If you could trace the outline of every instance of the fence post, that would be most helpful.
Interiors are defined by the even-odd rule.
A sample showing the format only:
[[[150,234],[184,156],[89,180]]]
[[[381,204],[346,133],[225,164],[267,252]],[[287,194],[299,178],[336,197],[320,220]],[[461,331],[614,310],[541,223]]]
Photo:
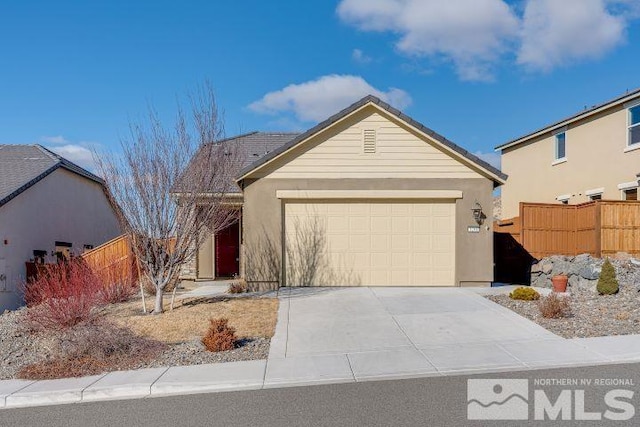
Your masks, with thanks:
[[[602,255],[602,202],[596,199],[595,204],[595,256],[600,259]]]
[[[527,248],[525,237],[525,231],[524,206],[524,202],[520,202],[519,204],[519,208],[520,230],[520,235],[521,241],[520,243],[523,248]]]

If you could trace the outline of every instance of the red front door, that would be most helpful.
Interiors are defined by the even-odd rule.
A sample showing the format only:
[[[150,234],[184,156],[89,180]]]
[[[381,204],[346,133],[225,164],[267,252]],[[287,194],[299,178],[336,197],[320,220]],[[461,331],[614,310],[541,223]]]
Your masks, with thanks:
[[[240,239],[239,230],[240,232],[240,224],[237,222],[216,234],[215,239],[215,265],[216,269],[215,274],[216,277],[231,277],[239,274]]]

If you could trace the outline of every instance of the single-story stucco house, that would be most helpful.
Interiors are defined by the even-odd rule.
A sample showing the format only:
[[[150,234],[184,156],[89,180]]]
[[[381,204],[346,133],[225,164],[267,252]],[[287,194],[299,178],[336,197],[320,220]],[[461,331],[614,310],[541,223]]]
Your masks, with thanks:
[[[236,178],[238,189],[232,196],[241,211],[241,220],[227,231],[208,239],[183,276],[190,279],[209,279],[239,274],[251,284],[263,287],[294,286],[488,286],[493,278],[493,233],[491,220],[483,221],[491,215],[493,190],[506,181],[505,174],[372,95],[367,96],[304,133],[296,134],[255,132],[230,139],[245,150],[245,165]],[[215,143],[203,146],[203,150],[215,148]]]
[[[85,250],[101,244],[121,234],[121,229],[113,206],[105,191],[104,182],[97,176],[39,145],[0,145],[0,310],[14,309],[23,303],[19,285],[27,278],[26,262],[55,263],[58,258],[81,254]]]

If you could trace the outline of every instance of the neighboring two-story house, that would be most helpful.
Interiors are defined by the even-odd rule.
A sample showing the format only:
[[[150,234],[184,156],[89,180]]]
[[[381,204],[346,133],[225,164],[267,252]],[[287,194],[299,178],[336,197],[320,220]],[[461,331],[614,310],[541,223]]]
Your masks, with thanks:
[[[511,218],[519,215],[519,202],[535,202],[575,204],[597,199],[638,200],[638,175],[640,171],[640,89],[586,110],[521,137],[496,147],[501,153],[502,171],[510,177],[501,189],[502,207],[502,218]]]

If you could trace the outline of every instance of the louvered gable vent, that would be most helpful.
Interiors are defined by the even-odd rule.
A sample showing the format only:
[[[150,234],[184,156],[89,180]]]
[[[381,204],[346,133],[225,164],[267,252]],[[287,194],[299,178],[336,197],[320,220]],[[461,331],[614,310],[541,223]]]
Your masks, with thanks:
[[[363,149],[365,154],[371,154],[376,153],[376,131],[373,129],[365,129],[363,133]]]

